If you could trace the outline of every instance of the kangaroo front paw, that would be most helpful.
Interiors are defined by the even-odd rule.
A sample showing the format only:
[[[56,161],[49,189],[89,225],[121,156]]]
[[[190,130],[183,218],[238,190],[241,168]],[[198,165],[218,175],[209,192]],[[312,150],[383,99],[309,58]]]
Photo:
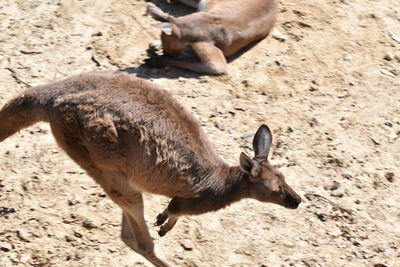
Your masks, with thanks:
[[[157,219],[156,217],[156,222],[154,224],[155,226],[159,226],[165,223],[165,222],[168,218],[168,215],[166,211],[165,211],[162,213],[158,214]]]
[[[167,222],[161,225],[160,230],[158,232],[159,236],[163,236],[172,229],[175,225],[178,219],[178,217],[169,217]]]
[[[165,228],[164,230],[162,226],[158,232],[159,236],[162,237],[168,232],[166,230],[165,232]]]

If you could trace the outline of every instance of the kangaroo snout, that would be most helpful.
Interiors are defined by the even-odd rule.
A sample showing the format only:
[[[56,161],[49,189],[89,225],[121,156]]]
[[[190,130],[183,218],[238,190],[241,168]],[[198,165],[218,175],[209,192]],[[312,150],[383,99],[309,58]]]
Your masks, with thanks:
[[[298,194],[294,193],[287,195],[285,201],[285,207],[290,209],[294,209],[298,208],[298,207],[301,202],[301,198]]]

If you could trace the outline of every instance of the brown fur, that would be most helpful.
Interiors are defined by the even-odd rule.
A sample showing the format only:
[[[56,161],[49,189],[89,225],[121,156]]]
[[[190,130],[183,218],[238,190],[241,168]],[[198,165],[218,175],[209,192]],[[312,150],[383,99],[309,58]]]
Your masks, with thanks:
[[[126,244],[157,266],[169,266],[154,251],[154,245],[144,221],[142,192],[146,192],[164,195],[173,198],[167,209],[157,218],[157,224],[161,225],[160,234],[164,234],[172,228],[181,214],[198,214],[217,210],[243,198],[250,197],[266,202],[271,202],[295,209],[300,202],[300,197],[285,183],[282,175],[268,163],[267,157],[271,138],[269,130],[266,126],[261,126],[254,139],[256,156],[253,160],[242,154],[240,159],[241,167],[230,167],[218,156],[198,122],[191,113],[164,90],[151,83],[124,73],[112,72],[84,73],[62,81],[28,89],[5,104],[0,111],[0,142],[19,130],[39,121],[49,121],[54,136],[59,146],[93,178],[99,183],[110,198],[122,208],[123,214],[121,237]]]
[[[149,59],[148,63],[154,65],[168,65],[188,69],[196,72],[212,74],[223,74],[227,73],[227,63],[225,57],[233,55],[243,48],[266,37],[272,29],[276,20],[278,4],[278,0],[216,0],[188,1],[182,0],[180,1],[193,7],[196,2],[199,6],[199,12],[180,17],[174,17],[167,14],[155,7],[149,7],[148,12],[154,19],[164,22],[155,26],[163,31],[161,38],[163,49],[166,55]],[[198,57],[200,61],[190,61],[176,58],[176,55],[180,53],[186,46],[191,46]]]

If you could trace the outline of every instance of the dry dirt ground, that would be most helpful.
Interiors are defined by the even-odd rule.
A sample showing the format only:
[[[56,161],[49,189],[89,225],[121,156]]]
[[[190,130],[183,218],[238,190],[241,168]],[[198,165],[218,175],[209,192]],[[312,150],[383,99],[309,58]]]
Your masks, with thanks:
[[[168,200],[158,196],[146,196],[146,217],[158,248],[169,261],[177,266],[400,266],[400,165],[400,2],[396,0],[329,0],[323,1],[281,0],[277,27],[287,38],[282,42],[270,36],[229,64],[229,75],[217,77],[199,75],[173,68],[153,69],[143,66],[148,45],[160,35],[151,24],[155,22],[144,15],[146,6],[152,3],[175,15],[193,11],[178,4],[170,6],[163,1],[125,0],[35,0],[0,0],[0,104],[26,87],[46,83],[86,71],[125,68],[166,88],[198,116],[218,152],[231,164],[237,164],[241,150],[251,154],[251,136],[262,122],[268,124],[274,134],[272,163],[279,164],[289,183],[304,199],[298,210],[291,210],[250,200],[242,201],[216,213],[183,218],[167,236],[159,239],[152,225],[157,213],[163,210]],[[0,207],[14,208],[16,212],[0,216],[0,266],[151,266],[143,258],[127,248],[119,238],[121,212],[92,180],[57,147],[46,124],[38,124],[20,132],[0,144]],[[194,245],[191,251],[184,250],[180,244],[184,240]],[[336,180],[339,190],[331,190]]]

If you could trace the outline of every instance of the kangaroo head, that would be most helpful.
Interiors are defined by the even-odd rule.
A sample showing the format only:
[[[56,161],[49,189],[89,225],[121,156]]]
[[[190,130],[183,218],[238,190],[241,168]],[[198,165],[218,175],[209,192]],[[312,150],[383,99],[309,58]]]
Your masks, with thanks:
[[[159,24],[154,25],[154,26],[162,31],[161,39],[164,53],[168,55],[175,55],[179,53],[187,44],[188,43],[183,42],[181,38],[181,31],[179,27],[172,21],[168,22],[164,22]]]
[[[249,175],[250,187],[250,197],[263,202],[269,202],[293,209],[297,208],[301,201],[301,197],[285,182],[285,178],[280,171],[269,163],[268,156],[269,151],[272,140],[272,136],[270,130],[266,125],[262,125],[258,130],[253,139],[253,148],[255,152],[255,157],[252,159],[244,153],[242,152],[240,156],[240,166],[242,170]]]

